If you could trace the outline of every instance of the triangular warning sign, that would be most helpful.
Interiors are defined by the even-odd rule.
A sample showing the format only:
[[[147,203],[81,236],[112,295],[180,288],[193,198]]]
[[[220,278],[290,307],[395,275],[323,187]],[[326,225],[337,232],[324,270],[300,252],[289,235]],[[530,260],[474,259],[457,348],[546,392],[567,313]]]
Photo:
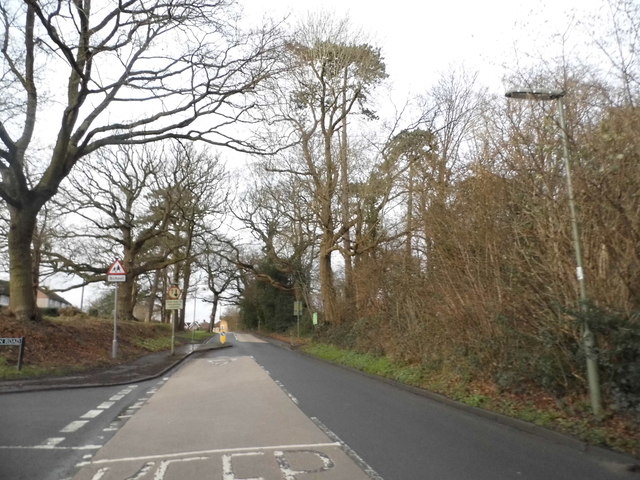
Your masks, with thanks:
[[[110,275],[126,275],[126,272],[120,260],[116,260],[109,268],[107,274]]]

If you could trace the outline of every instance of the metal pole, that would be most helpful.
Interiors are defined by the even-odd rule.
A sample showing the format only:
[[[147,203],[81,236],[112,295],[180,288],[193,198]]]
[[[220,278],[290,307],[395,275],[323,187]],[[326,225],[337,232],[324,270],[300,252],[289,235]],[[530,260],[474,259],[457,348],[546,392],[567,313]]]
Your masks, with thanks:
[[[112,352],[112,358],[115,359],[117,358],[118,349],[117,332],[117,321],[118,299],[118,285],[115,286],[114,309],[114,322],[113,329]]]
[[[178,310],[174,310],[172,317],[172,327],[171,348],[171,355],[175,355],[175,332],[176,322]]]
[[[17,370],[20,371],[22,367],[24,355],[25,346],[26,342],[26,337],[22,336],[20,339],[19,355],[18,357]]]
[[[580,232],[573,189],[570,162],[563,97],[558,97],[557,101],[562,132],[564,164],[567,186],[573,239],[576,262],[576,275],[579,287],[580,303],[580,309],[583,315],[582,335],[586,358],[588,380],[591,404],[594,415],[599,417],[602,413],[602,406],[599,375],[595,349],[595,337],[589,326],[587,315],[588,311],[588,299],[583,264],[583,258]]]
[[[197,297],[198,296],[194,295],[193,309],[193,321],[194,325],[196,321],[196,307]]]

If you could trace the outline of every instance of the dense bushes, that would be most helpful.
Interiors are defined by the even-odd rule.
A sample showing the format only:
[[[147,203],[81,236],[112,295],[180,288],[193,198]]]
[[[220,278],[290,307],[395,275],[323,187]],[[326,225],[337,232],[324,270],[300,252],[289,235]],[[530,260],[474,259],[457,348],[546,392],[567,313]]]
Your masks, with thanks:
[[[634,411],[640,415],[640,319],[638,314],[631,316],[608,314],[604,312],[599,312],[591,317],[591,325],[599,340],[598,351],[598,361],[601,368],[601,375],[603,383],[611,395],[615,406],[620,409]]]

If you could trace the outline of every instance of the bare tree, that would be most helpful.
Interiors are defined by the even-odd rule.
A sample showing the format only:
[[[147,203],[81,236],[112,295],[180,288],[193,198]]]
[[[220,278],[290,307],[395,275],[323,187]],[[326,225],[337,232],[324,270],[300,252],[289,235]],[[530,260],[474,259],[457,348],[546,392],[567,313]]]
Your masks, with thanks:
[[[203,253],[201,249],[202,239],[216,232],[226,214],[231,194],[231,187],[224,165],[218,156],[214,156],[205,151],[197,151],[193,144],[177,142],[174,146],[171,164],[171,186],[167,192],[170,198],[177,197],[172,231],[179,246],[177,252],[179,261],[176,265],[175,273],[181,277],[185,292],[190,288],[194,264]],[[181,309],[178,329],[183,329],[185,322],[185,310]]]
[[[199,140],[240,150],[251,149],[251,145],[237,137],[229,128],[257,104],[253,92],[269,72],[275,32],[270,30],[245,34],[237,30],[232,1],[189,0],[171,3],[130,0],[97,8],[92,1],[74,2],[67,0],[51,3],[34,0],[24,0],[0,4],[0,20],[2,27],[0,88],[0,197],[8,206],[10,215],[9,244],[11,287],[11,308],[21,320],[39,320],[33,292],[31,242],[38,212],[57,191],[61,182],[82,158],[108,145],[145,143],[171,138]],[[38,141],[51,146],[39,151]],[[50,134],[50,138],[38,138],[41,132]]]
[[[332,262],[333,252],[350,249],[350,230],[354,224],[349,205],[350,174],[347,124],[358,113],[369,116],[374,115],[366,106],[367,95],[386,77],[385,68],[379,50],[368,44],[358,43],[348,30],[346,21],[335,22],[330,18],[319,18],[311,20],[300,28],[286,46],[283,69],[285,73],[274,88],[276,110],[270,116],[289,129],[286,138],[293,137],[298,141],[296,156],[280,157],[281,163],[272,162],[270,170],[307,178],[312,189],[310,203],[320,229],[319,258],[320,286],[325,316],[331,322],[340,323],[342,318],[337,305],[337,293]],[[347,283],[351,282],[351,256],[344,255]]]
[[[53,270],[73,275],[82,279],[82,285],[105,280],[107,266],[116,258],[121,259],[127,272],[126,282],[118,283],[120,318],[131,318],[135,299],[138,289],[137,277],[151,270],[162,268],[171,263],[161,246],[169,245],[168,229],[179,199],[156,199],[153,194],[166,185],[166,167],[168,153],[159,148],[143,145],[102,149],[89,163],[91,168],[75,170],[68,178],[60,194],[52,203],[58,203],[66,214],[67,226],[57,233],[56,245],[47,252],[47,260]],[[170,251],[179,247],[171,244]]]
[[[221,301],[231,298],[231,295],[227,295],[227,292],[232,291],[239,277],[239,270],[238,265],[230,260],[233,255],[228,241],[224,239],[221,241],[218,236],[210,234],[199,239],[200,246],[198,247],[199,253],[197,257],[196,265],[206,279],[206,285],[210,295],[203,298],[204,301],[211,304],[211,309],[209,317],[209,332],[212,332],[217,314]]]

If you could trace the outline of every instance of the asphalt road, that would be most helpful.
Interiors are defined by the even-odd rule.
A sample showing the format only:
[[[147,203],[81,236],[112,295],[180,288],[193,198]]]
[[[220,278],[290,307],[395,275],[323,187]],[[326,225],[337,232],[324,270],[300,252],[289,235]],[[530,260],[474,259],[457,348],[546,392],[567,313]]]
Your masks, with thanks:
[[[5,393],[0,395],[0,480],[57,480],[70,479],[76,470],[76,464],[86,458],[93,456],[103,444],[115,434],[118,430],[156,391],[166,380],[159,379],[136,384],[113,387],[59,390],[18,393]]]
[[[410,392],[376,379],[265,343],[244,343],[235,341],[233,349],[227,351],[233,355],[251,355],[280,384],[296,399],[301,410],[309,417],[316,418],[353,450],[385,480],[495,480],[500,479],[553,480],[582,479],[587,480],[640,479],[640,474],[626,471],[633,459],[601,452],[584,452],[574,446],[523,431]]]
[[[0,395],[0,480],[125,479],[178,479],[351,480],[362,478],[377,480],[436,480],[569,479],[592,480],[640,479],[640,474],[627,471],[628,465],[638,460],[596,449],[582,450],[576,443],[548,435],[535,434],[411,392],[385,382],[258,340],[253,336],[229,334],[226,339],[234,348],[204,354],[190,361],[162,379],[125,386]]]

